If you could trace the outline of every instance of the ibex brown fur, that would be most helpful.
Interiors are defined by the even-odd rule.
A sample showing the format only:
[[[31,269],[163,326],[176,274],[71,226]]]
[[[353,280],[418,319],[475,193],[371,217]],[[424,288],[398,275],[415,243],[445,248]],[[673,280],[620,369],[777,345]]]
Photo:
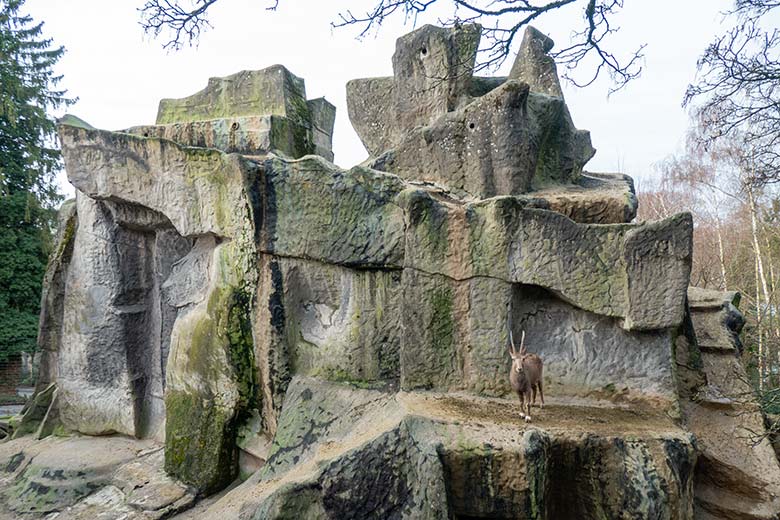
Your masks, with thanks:
[[[542,409],[544,404],[542,380],[543,364],[542,359],[536,354],[529,354],[524,343],[525,332],[522,333],[520,350],[516,352],[510,329],[510,355],[512,359],[512,365],[510,371],[510,385],[519,397],[521,406],[521,417],[527,421],[531,420],[530,411],[532,400],[535,405],[537,389],[540,395]]]

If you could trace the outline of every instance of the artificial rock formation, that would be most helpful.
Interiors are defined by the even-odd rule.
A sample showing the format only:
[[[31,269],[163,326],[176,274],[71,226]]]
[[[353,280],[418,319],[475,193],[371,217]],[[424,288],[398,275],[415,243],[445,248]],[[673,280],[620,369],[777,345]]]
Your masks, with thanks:
[[[54,514],[59,518],[158,518],[172,515],[239,479],[241,483],[217,500],[196,506],[197,518],[400,518],[649,519],[772,518],[779,506],[771,482],[780,469],[770,449],[751,459],[748,441],[735,441],[735,433],[760,421],[754,403],[723,404],[734,391],[725,367],[739,367],[731,351],[740,314],[720,296],[688,292],[693,222],[687,213],[654,223],[632,223],[637,204],[629,177],[582,171],[593,152],[587,132],[575,129],[548,53],[553,41],[529,28],[508,79],[472,76],[480,28],[470,25],[450,29],[426,26],[397,40],[393,77],[351,81],[347,88],[350,118],[372,157],[347,171],[330,163],[334,108],[323,100],[306,100],[303,82],[281,66],[210,80],[206,89],[185,99],[161,101],[157,124],[115,132],[98,130],[70,115],[59,124],[66,169],[78,196],[61,211],[61,234],[47,274],[39,342],[43,353],[36,397],[16,424],[16,439],[0,449],[0,503],[16,516]],[[529,425],[521,420],[507,381],[509,330],[544,359],[546,406]],[[88,445],[99,434],[95,460],[56,455]],[[723,412],[723,405],[747,411],[750,423]]]
[[[531,30],[523,40],[519,63],[533,64],[526,69],[516,64],[507,80],[490,82],[472,76],[481,29],[475,24],[451,29],[426,26],[399,39],[393,59],[394,77],[351,81],[346,88],[351,120],[368,151],[375,158],[369,162],[372,167],[394,173],[405,179],[437,182],[461,194],[484,198],[500,195],[517,195],[552,185],[577,184],[584,165],[595,153],[590,144],[589,133],[575,128],[561,95],[549,95],[556,88],[547,85],[541,91],[532,89],[556,76],[554,63],[548,55],[546,63],[537,59],[539,38],[547,38]],[[529,82],[525,78],[532,75],[540,79]]]

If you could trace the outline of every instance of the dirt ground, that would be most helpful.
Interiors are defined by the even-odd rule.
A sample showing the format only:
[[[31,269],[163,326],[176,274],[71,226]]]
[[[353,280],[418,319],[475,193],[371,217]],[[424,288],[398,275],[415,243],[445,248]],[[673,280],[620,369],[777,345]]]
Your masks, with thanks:
[[[418,411],[424,415],[450,420],[456,419],[468,423],[490,423],[500,425],[513,424],[522,429],[533,427],[540,428],[554,432],[564,431],[574,433],[592,433],[604,435],[623,435],[627,432],[638,434],[659,434],[672,431],[679,431],[679,427],[672,418],[673,414],[665,410],[649,406],[624,406],[618,407],[610,403],[601,405],[558,399],[547,399],[543,409],[537,405],[532,408],[532,422],[525,422],[520,416],[520,404],[515,400],[491,398],[481,398],[463,394],[414,393],[402,395],[401,399],[407,401],[412,411]]]

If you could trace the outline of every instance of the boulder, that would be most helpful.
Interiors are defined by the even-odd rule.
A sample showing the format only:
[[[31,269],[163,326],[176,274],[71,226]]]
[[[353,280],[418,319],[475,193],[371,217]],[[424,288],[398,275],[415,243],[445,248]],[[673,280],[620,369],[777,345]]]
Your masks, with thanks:
[[[0,476],[8,475],[12,484],[0,492],[0,519],[21,518],[32,518],[40,514],[50,514],[46,517],[67,520],[109,520],[119,518],[130,520],[155,520],[168,517],[191,506],[195,499],[193,490],[166,476],[163,470],[163,448],[147,441],[135,441],[124,437],[78,438],[49,438],[33,446],[27,445],[21,439],[5,444],[0,451]],[[5,517],[4,510],[15,516]]]

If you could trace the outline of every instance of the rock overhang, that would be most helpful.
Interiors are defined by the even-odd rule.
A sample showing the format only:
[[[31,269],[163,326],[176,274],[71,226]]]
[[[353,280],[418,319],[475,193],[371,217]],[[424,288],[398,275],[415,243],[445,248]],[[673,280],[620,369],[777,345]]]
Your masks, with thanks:
[[[500,196],[472,203],[437,196],[437,192],[405,182],[397,176],[361,166],[345,171],[315,156],[294,160],[273,156],[260,160],[214,150],[187,147],[168,140],[73,127],[61,124],[63,150],[71,181],[79,190],[93,197],[144,205],[167,216],[184,237],[210,233],[227,238],[236,236],[250,214],[256,213],[258,248],[260,252],[361,268],[410,268],[459,280],[480,276],[545,287],[575,306],[591,312],[624,320],[623,327],[631,331],[675,328],[682,320],[691,251],[692,221],[690,215],[679,215],[657,224],[579,224],[560,213],[533,207],[535,201],[519,196]],[[667,273],[666,283],[653,291],[647,281],[662,271]]]

